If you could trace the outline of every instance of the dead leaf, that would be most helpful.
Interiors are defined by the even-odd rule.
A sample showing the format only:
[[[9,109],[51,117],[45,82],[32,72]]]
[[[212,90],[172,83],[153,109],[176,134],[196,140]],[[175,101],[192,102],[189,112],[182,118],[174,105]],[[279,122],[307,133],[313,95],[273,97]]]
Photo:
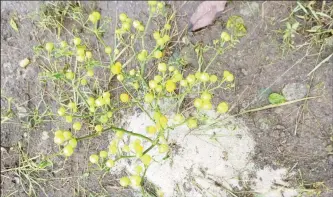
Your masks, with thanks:
[[[216,17],[216,14],[224,10],[227,1],[204,1],[198,6],[195,12],[192,16],[190,20],[191,24],[191,31],[195,31],[202,28],[212,24]]]

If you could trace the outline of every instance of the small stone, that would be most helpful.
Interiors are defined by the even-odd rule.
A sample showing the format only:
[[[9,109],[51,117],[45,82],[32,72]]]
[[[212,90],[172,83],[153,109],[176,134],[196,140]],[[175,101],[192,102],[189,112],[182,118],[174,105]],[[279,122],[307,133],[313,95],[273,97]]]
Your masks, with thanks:
[[[28,116],[28,113],[26,112],[28,112],[26,108],[21,106],[17,106],[18,116],[20,119],[24,118]]]
[[[258,121],[259,125],[259,128],[262,130],[268,130],[270,127],[269,120],[262,118],[261,117]]]
[[[259,4],[256,2],[250,2],[246,3],[241,7],[240,14],[244,15],[242,16],[250,17],[255,15],[258,14],[259,10]]]
[[[42,140],[47,140],[49,137],[48,132],[44,131],[43,133],[42,131]]]
[[[288,101],[290,101],[304,98],[307,94],[308,89],[306,85],[305,84],[297,83],[290,83],[285,86],[282,91],[283,95],[286,99]]]
[[[242,68],[241,71],[244,76],[247,76],[248,75],[248,71],[246,69]]]

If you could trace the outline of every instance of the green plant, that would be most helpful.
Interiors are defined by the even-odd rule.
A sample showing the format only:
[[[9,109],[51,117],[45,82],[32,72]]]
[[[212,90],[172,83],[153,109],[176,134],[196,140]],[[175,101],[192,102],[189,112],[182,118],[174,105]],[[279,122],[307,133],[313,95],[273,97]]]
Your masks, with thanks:
[[[171,49],[171,41],[177,40],[176,23],[176,13],[167,7],[164,2],[149,1],[149,16],[146,23],[129,17],[124,13],[120,13],[116,27],[113,47],[103,40],[103,34],[110,21],[95,10],[87,16],[79,15],[69,15],[72,20],[94,35],[103,49],[94,50],[85,36],[75,33],[71,41],[49,42],[34,48],[35,52],[35,58],[42,71],[39,78],[55,89],[51,97],[57,104],[58,108],[54,115],[59,117],[54,134],[54,141],[59,147],[59,153],[65,157],[69,157],[74,154],[77,144],[84,140],[95,138],[108,132],[114,132],[114,137],[107,150],[102,150],[89,156],[89,160],[93,167],[107,171],[123,159],[130,159],[134,161],[136,172],[128,177],[122,177],[119,181],[120,185],[125,187],[129,185],[136,187],[142,186],[145,174],[149,166],[154,160],[150,153],[151,149],[158,149],[159,154],[167,155],[171,148],[168,143],[168,133],[176,127],[182,124],[187,124],[189,128],[193,129],[198,127],[206,117],[205,111],[214,109],[212,101],[214,90],[221,88],[227,90],[234,86],[234,75],[229,71],[224,71],[222,76],[206,73],[207,69],[212,65],[217,56],[227,50],[232,49],[240,37],[245,36],[246,30],[241,17],[231,17],[227,24],[228,32],[222,32],[220,39],[215,40],[213,46],[196,44],[195,48],[200,66],[197,71],[186,71],[178,61],[170,62],[168,53]],[[140,108],[155,124],[148,126],[145,134],[139,131],[129,131],[120,127],[121,121],[116,118],[124,108]],[[167,111],[161,107],[165,99],[172,100],[174,104],[169,108],[174,110],[174,117],[167,117]],[[229,104],[223,100],[217,107],[217,111],[222,114],[229,112]],[[209,50],[213,50],[217,53],[206,65],[202,54]],[[145,42],[151,35],[155,41],[155,46],[151,47]],[[153,30],[148,29],[154,19],[165,22],[155,25]],[[72,131],[63,129],[67,124],[71,125]],[[185,100],[191,105],[185,105]],[[195,115],[189,115],[193,110]],[[108,60],[103,60],[101,56],[103,56]],[[189,74],[185,77],[185,71]],[[98,52],[103,54],[97,56]]]

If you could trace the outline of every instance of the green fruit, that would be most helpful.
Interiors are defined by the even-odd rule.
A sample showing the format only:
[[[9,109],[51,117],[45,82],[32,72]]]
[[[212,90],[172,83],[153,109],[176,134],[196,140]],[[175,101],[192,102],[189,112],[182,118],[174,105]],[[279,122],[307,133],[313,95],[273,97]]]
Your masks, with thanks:
[[[72,137],[72,133],[68,131],[64,131],[63,134],[65,140],[70,140]]]
[[[95,131],[98,132],[102,132],[103,130],[103,129],[102,125],[96,125],[95,127]]]
[[[169,24],[165,24],[164,27],[166,30],[170,30],[171,29],[171,25]]]
[[[222,102],[218,105],[217,110],[219,113],[226,113],[228,111],[229,107],[227,103],[226,102]]]
[[[125,22],[127,18],[127,15],[125,13],[121,13],[119,16],[120,21]]]
[[[208,100],[204,100],[202,105],[202,109],[207,110],[211,110],[212,108],[212,103]]]
[[[50,42],[49,42],[45,44],[45,49],[49,52],[51,52],[54,48],[54,44]]]
[[[198,125],[197,120],[193,118],[189,118],[191,119],[187,120],[187,124],[188,128],[192,129],[197,127]]]
[[[150,155],[146,154],[142,156],[140,157],[142,158],[140,158],[143,164],[148,165],[150,164],[152,159]]]
[[[68,144],[74,148],[77,146],[77,140],[74,138],[73,138],[69,140]]]
[[[81,39],[77,37],[76,36],[73,40],[73,43],[77,46],[81,44]]]
[[[156,40],[157,45],[162,46],[164,45],[164,40],[161,38],[160,38]]]
[[[95,104],[95,99],[93,97],[89,97],[87,100],[87,102],[89,105],[90,106],[94,106]]]
[[[119,140],[120,139],[124,136],[124,132],[122,131],[118,131],[116,132],[116,136]]]
[[[176,114],[174,118],[174,121],[178,124],[184,121],[184,116],[181,114]]]
[[[105,53],[107,54],[111,54],[112,50],[111,47],[107,46],[106,48],[105,46]]]
[[[159,63],[158,66],[158,70],[161,72],[166,72],[167,68],[167,65],[164,63]]]
[[[54,143],[59,144],[57,145],[61,145],[65,140],[65,137],[61,134],[59,134],[55,136],[54,139]]]
[[[138,165],[134,168],[134,169],[137,175],[140,175],[143,170],[142,166]]]
[[[88,82],[87,81],[84,77],[83,79],[81,79],[80,83],[82,83],[80,84],[84,86],[87,85]]]
[[[108,156],[108,152],[103,150],[104,151],[100,151],[99,156],[102,158],[107,158]]]
[[[57,112],[58,112],[59,116],[64,116],[66,112],[66,109],[64,107],[60,107]]]
[[[154,57],[158,59],[162,57],[163,55],[164,54],[160,51],[158,50],[154,52]]]
[[[194,103],[193,103],[196,108],[200,109],[202,107],[203,103],[202,99],[198,98],[197,97],[194,101]]]
[[[136,175],[132,176],[130,178],[131,185],[136,187],[140,186],[142,180],[140,176]]]
[[[75,122],[73,125],[73,129],[76,130],[80,130],[82,126],[80,122]]]
[[[201,94],[201,99],[204,101],[210,101],[212,99],[212,95],[208,92],[206,91]]]
[[[144,98],[145,102],[147,103],[151,103],[154,99],[154,95],[151,93],[147,93]]]
[[[168,151],[169,150],[169,146],[166,144],[161,144],[161,146],[160,144],[158,148],[159,152],[160,153],[164,153]]]
[[[74,74],[75,73],[71,71],[67,71],[65,75],[67,79],[72,80],[73,80],[75,76]]]
[[[126,187],[130,184],[130,179],[127,177],[122,177],[119,182],[121,186]]]
[[[71,156],[72,155],[74,151],[72,146],[70,145],[66,145],[63,150],[64,155],[67,157]]]
[[[99,156],[95,154],[92,154],[89,158],[89,160],[90,162],[95,164],[98,163],[99,159]]]
[[[105,163],[108,168],[110,168],[114,167],[115,164],[113,160],[110,159],[105,162],[107,163]]]
[[[104,124],[107,123],[108,119],[108,115],[102,115],[99,120],[100,122]]]

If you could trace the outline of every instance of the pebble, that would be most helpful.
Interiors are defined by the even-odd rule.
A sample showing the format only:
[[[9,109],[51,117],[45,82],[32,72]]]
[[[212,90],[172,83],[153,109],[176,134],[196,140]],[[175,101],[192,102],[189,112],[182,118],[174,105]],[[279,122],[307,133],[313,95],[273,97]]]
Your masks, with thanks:
[[[248,2],[246,3],[242,6],[240,10],[240,14],[244,15],[242,16],[250,17],[255,15],[258,14],[259,10],[259,4],[256,2]]]
[[[333,155],[332,154],[327,156],[329,157],[327,158],[328,160],[328,164],[332,166],[333,168]]]
[[[304,98],[307,94],[308,89],[306,85],[301,83],[290,83],[285,86],[282,91],[283,96],[285,97],[287,101],[290,101]]]

